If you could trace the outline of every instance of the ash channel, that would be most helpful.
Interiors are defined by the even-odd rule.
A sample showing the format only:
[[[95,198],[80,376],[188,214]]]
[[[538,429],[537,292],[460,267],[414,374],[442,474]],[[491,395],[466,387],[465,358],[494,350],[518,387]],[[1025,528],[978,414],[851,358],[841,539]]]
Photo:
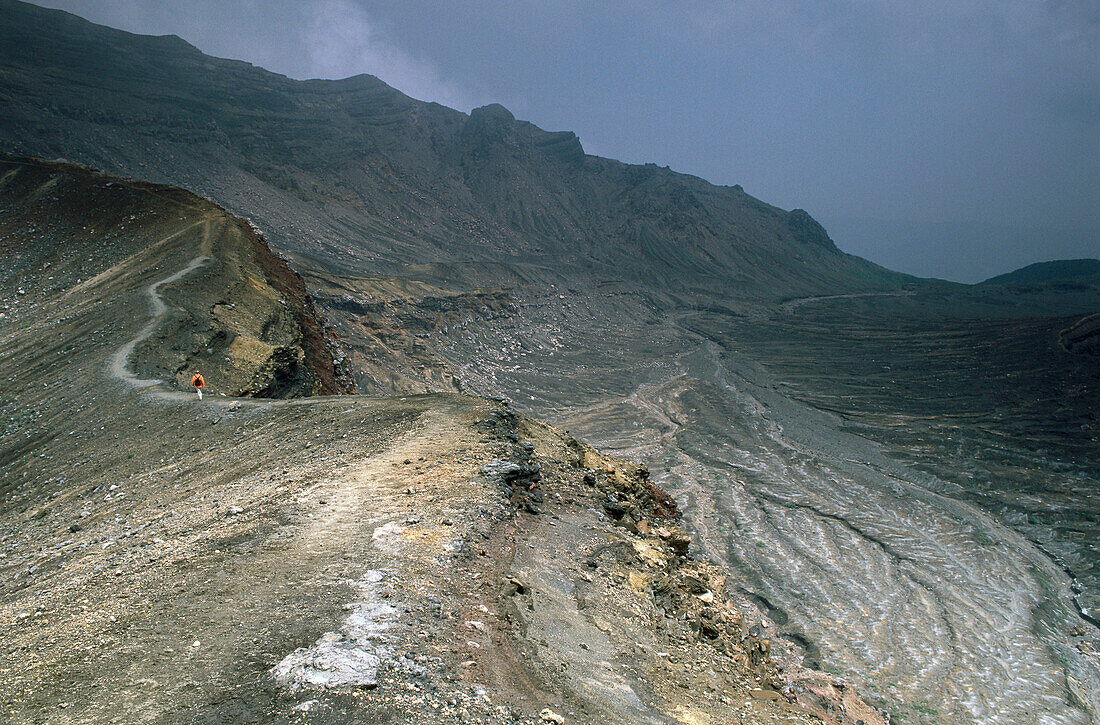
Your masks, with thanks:
[[[938,484],[884,456],[875,443],[839,430],[839,420],[780,395],[764,383],[760,374],[709,340],[677,362],[678,372],[662,382],[641,385],[614,410],[604,409],[596,420],[586,411],[560,421],[604,448],[651,465],[658,484],[675,492],[709,557],[727,561],[745,579],[744,588],[787,616],[781,630],[818,646],[825,669],[845,676],[881,705],[908,720],[950,723],[1093,723],[1100,683],[1096,666],[1067,645],[1060,631],[1076,619],[1068,577],[1032,544],[970,506],[930,491]],[[608,431],[607,421],[637,421],[642,415],[643,429]]]

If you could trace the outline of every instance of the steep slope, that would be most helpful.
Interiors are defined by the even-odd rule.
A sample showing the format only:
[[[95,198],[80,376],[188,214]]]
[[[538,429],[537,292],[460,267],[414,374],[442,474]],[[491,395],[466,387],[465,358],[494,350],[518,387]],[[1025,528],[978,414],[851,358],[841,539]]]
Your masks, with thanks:
[[[413,273],[475,285],[500,279],[553,281],[568,278],[642,279],[653,285],[771,298],[900,285],[905,278],[839,252],[821,227],[803,211],[785,212],[752,198],[737,187],[722,187],[651,165],[633,166],[585,155],[573,133],[546,133],[495,105],[466,114],[410,99],[369,75],[334,81],[299,82],[238,62],[209,58],[176,37],[140,37],[93,25],[68,14],[5,0],[0,3],[0,96],[7,110],[0,121],[0,150],[47,158],[62,157],[109,171],[185,186],[254,219],[270,232],[276,246],[315,256],[339,270],[396,272],[408,264],[432,264]]]
[[[1080,294],[1077,315],[1068,303],[990,299],[984,291],[968,302],[958,291],[820,298],[769,310],[710,307],[662,309],[637,303],[637,296],[614,288],[597,293],[517,297],[517,315],[471,321],[434,340],[468,389],[504,396],[601,448],[650,466],[657,484],[673,493],[706,553],[736,572],[748,619],[776,632],[775,647],[791,647],[811,663],[843,675],[902,721],[931,723],[1016,722],[1091,723],[1100,711],[1100,634],[1094,621],[1100,587],[1096,540],[1100,509],[1095,412],[1100,404],[1100,370],[1092,356],[1067,352],[1059,346],[1060,329],[1086,340],[1089,310],[1100,309],[1098,290]],[[1017,314],[1046,307],[1063,314],[1022,318],[1007,313],[1018,303]]]
[[[116,293],[116,286],[129,280],[135,266],[145,274],[155,274],[162,259],[181,238],[201,240],[191,268],[197,270],[168,292],[175,312],[159,325],[155,336],[143,337],[112,363],[115,375],[141,387],[146,381],[130,371],[134,366],[144,375],[170,380],[179,387],[188,384],[192,370],[201,369],[214,390],[235,395],[278,397],[353,391],[353,385],[335,361],[339,349],[314,309],[301,281],[252,229],[195,196],[181,190],[109,177],[68,165],[50,165],[0,156],[0,191],[5,196],[0,223],[0,251],[5,257],[0,283],[6,301],[2,315],[7,325],[27,325],[48,301],[63,305],[95,289],[91,312]],[[26,344],[37,345],[47,330],[36,330]],[[29,377],[47,375],[49,370],[25,369]]]
[[[1095,318],[1100,291],[1094,284],[977,287],[911,280],[838,253],[806,214],[777,210],[746,195],[651,166],[631,166],[585,156],[570,134],[547,134],[494,106],[467,115],[411,100],[369,77],[301,84],[240,63],[207,58],[175,38],[140,38],[7,1],[0,45],[0,143],[5,148],[77,159],[140,177],[176,181],[258,221],[292,260],[345,344],[363,390],[406,393],[461,388],[505,397],[653,470],[656,482],[674,493],[701,550],[729,571],[728,590],[745,614],[744,629],[769,640],[784,662],[802,659],[841,674],[907,722],[1091,723],[1100,707],[1100,632],[1087,617],[1100,601],[1100,561],[1093,543],[1097,519]],[[579,645],[541,672],[558,671],[566,655],[581,658]]]
[[[11,722],[269,722],[518,723],[551,722],[664,723],[882,722],[849,687],[795,667],[777,668],[766,634],[745,629],[722,570],[693,557],[673,502],[650,483],[644,468],[602,455],[563,433],[490,401],[451,394],[381,399],[341,395],[273,400],[226,396],[256,357],[238,355],[234,343],[209,354],[211,330],[245,339],[259,320],[289,341],[297,303],[293,277],[237,219],[186,192],[44,162],[5,159],[0,166],[0,284],[10,304],[0,319],[2,397],[0,417],[0,694]],[[201,365],[215,394],[201,401],[183,388],[166,359]],[[301,364],[278,392],[296,396],[318,389],[313,365]]]

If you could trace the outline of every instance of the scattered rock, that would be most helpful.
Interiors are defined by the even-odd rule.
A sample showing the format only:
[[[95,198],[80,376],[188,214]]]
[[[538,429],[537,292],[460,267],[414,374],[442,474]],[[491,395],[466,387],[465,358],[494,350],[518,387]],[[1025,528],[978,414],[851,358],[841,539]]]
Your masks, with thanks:
[[[677,555],[686,556],[690,548],[691,541],[691,537],[681,531],[671,533],[667,541]]]
[[[610,515],[613,520],[619,521],[626,515],[626,508],[619,503],[611,500],[603,502],[603,509]]]
[[[518,594],[522,595],[528,591],[528,587],[520,580],[514,577],[511,577],[506,580],[503,590],[503,596],[510,596]]]
[[[544,708],[539,714],[542,721],[550,723],[554,723],[557,725],[563,725],[565,722],[565,718],[561,715],[548,708]]]

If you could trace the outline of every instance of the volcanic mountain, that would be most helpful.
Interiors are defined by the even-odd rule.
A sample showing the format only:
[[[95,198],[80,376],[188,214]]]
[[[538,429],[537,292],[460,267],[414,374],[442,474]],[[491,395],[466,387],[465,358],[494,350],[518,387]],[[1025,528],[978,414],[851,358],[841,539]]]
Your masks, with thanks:
[[[259,222],[277,246],[310,255],[344,270],[390,271],[421,264],[440,276],[474,282],[484,278],[483,267],[517,278],[602,277],[640,279],[676,288],[779,296],[898,285],[901,277],[838,251],[823,229],[803,211],[786,212],[754,199],[739,188],[720,187],[652,165],[634,166],[586,155],[572,132],[547,133],[494,104],[467,114],[409,98],[370,75],[338,81],[294,81],[244,63],[210,58],[176,37],[141,37],[92,25],[71,15],[4,0],[0,47],[0,95],[7,109],[0,120],[0,150],[45,158],[63,158],[114,173],[183,185]]]
[[[573,133],[544,131],[493,104],[467,114],[409,98],[368,75],[336,81],[295,81],[240,62],[207,57],[177,37],[138,37],[12,0],[0,0],[0,150],[19,157],[61,158],[125,177],[179,186],[253,222],[281,256],[283,291],[253,263],[243,265],[260,286],[241,299],[202,287],[190,318],[165,318],[164,355],[141,356],[159,333],[135,344],[133,375],[168,380],[192,368],[236,370],[236,351],[256,350],[238,377],[211,385],[225,394],[299,396],[322,380],[387,398],[324,404],[369,426],[373,416],[422,416],[416,456],[379,438],[371,476],[452,524],[468,514],[494,543],[495,500],[446,488],[447,504],[423,500],[431,437],[446,433],[447,480],[494,482],[510,470],[508,513],[543,532],[516,545],[543,558],[511,570],[508,597],[525,590],[547,597],[547,617],[508,640],[539,663],[527,686],[517,670],[486,672],[477,656],[462,661],[402,644],[410,657],[441,657],[466,680],[519,708],[520,696],[553,708],[574,701],[579,723],[609,716],[624,704],[679,722],[736,722],[735,716],[647,690],[637,682],[664,683],[664,668],[621,682],[609,653],[588,635],[627,632],[593,608],[611,602],[630,620],[629,599],[588,596],[589,561],[622,547],[554,536],[566,520],[528,511],[514,476],[534,464],[578,473],[554,490],[606,524],[642,537],[661,528],[648,484],[673,493],[699,564],[717,567],[702,584],[670,589],[693,606],[721,593],[747,642],[767,640],[780,691],[806,694],[799,662],[844,678],[876,706],[910,722],[1090,723],[1100,710],[1100,635],[1092,612],[1100,609],[1099,368],[1094,348],[1100,287],[1091,276],[1047,283],[964,285],[907,277],[843,253],[808,213],[775,208],[744,193],[651,165],[631,165],[587,155]],[[142,328],[93,333],[52,310],[18,303],[18,283],[29,296],[52,275],[36,258],[7,258],[15,313],[4,326],[36,373],[13,389],[4,455],[21,467],[4,490],[12,524],[79,488],[77,473],[34,466],[66,455],[42,442],[95,429],[90,419],[65,431],[58,413],[27,435],[54,388],[36,385],[53,370],[74,376],[61,354],[42,358],[18,326],[92,338],[113,355]],[[308,540],[279,523],[320,514],[322,504],[291,482],[322,475],[278,464],[281,457],[337,456],[299,442],[342,426],[294,400],[246,417],[252,403],[235,399],[234,436],[212,412],[219,440],[248,442],[252,422],[290,431],[255,469],[280,504],[262,526],[291,547]],[[318,611],[288,640],[237,641],[250,677],[262,678],[273,713],[288,703],[263,668],[338,627],[338,617]],[[123,305],[98,323],[119,326],[150,287],[203,256],[200,237],[168,262],[128,267]],[[368,609],[382,590],[372,574],[327,558],[312,547],[303,576],[336,563]],[[402,596],[446,617],[496,643],[488,622],[424,590]],[[65,245],[27,213],[11,219],[12,246]],[[45,565],[42,552],[65,544],[33,537],[6,541],[20,572]],[[608,580],[665,602],[665,582],[616,568]],[[81,204],[42,186],[41,205],[62,204],[69,235],[85,233]],[[397,495],[380,503],[374,525],[416,528]],[[333,474],[323,496],[347,512],[358,478]],[[320,705],[355,711],[349,689],[313,684]],[[165,466],[191,451],[215,469],[230,464],[202,446],[196,429]],[[680,653],[636,640],[648,658],[678,672]],[[244,568],[263,546],[211,544]],[[574,572],[542,567],[572,547],[588,556]],[[632,462],[606,463],[576,454],[579,439]],[[160,222],[128,243],[132,255],[171,232]],[[571,430],[570,434],[512,421],[513,409]],[[858,705],[847,700],[822,716],[855,722]],[[575,660],[583,668],[559,687],[548,673]],[[354,518],[337,518],[338,541],[354,541]],[[23,191],[3,203],[35,211],[39,202]],[[376,550],[353,550],[353,562],[378,556],[393,529],[386,529]],[[558,638],[566,602],[578,636]],[[88,516],[127,518],[99,500]],[[492,577],[464,565],[438,576]],[[229,502],[228,488],[209,495],[212,512]],[[326,445],[354,457],[367,454],[337,439]],[[243,483],[204,468],[212,486]],[[89,357],[78,370],[101,375],[100,358]],[[631,543],[620,565],[648,557]],[[292,594],[273,585],[264,607]],[[177,555],[183,572],[196,565],[190,553]],[[143,462],[156,435],[132,453]],[[181,284],[222,284],[184,275]],[[175,469],[154,470],[170,486]],[[73,259],[72,284],[86,276]]]
[[[685,717],[764,723],[781,717],[811,724],[839,704],[875,723],[880,717],[849,688],[808,670],[799,675],[800,704],[786,694],[766,637],[747,632],[720,568],[693,557],[674,502],[649,482],[646,469],[604,455],[549,426],[515,414],[506,404],[451,393],[385,399],[353,395],[342,375],[338,344],[326,333],[299,279],[246,223],[186,191],[35,160],[0,159],[0,290],[12,301],[3,312],[2,488],[3,696],[11,721],[152,722],[553,722],[560,710],[576,721],[667,723]],[[209,380],[207,399],[179,391],[194,366]],[[707,696],[692,693],[700,668],[711,673]]]

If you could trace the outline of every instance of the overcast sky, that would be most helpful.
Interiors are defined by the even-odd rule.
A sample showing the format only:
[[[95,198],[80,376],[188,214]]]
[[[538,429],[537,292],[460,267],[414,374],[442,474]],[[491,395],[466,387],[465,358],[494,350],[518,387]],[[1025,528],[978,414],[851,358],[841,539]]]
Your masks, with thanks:
[[[782,208],[803,208],[822,221],[840,247],[900,271],[972,282],[1041,259],[1100,256],[1100,7],[1098,0],[602,0],[491,0],[458,3],[418,0],[39,0],[107,25],[142,33],[175,33],[212,55],[243,59],[295,78],[334,78],[369,72],[412,96],[467,110],[494,101],[547,130],[575,130],[588,152],[632,162],[651,161],[722,184],[742,184],[747,192]]]

